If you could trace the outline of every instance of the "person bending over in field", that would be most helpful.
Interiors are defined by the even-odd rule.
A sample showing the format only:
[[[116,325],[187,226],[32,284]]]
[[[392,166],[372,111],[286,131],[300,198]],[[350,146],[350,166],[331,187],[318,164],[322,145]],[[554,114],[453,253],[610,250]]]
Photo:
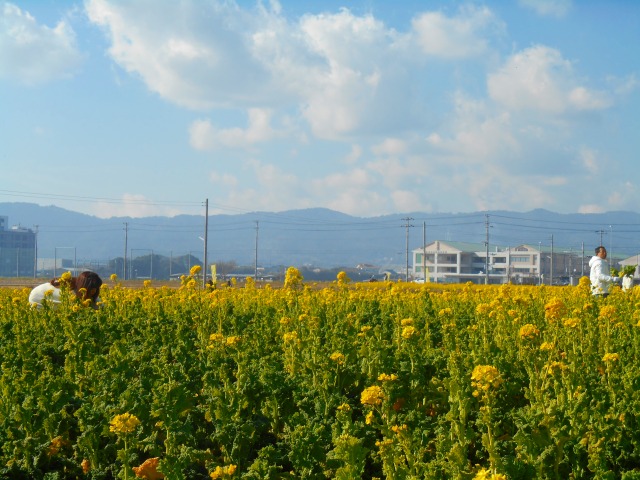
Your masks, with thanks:
[[[99,300],[99,296],[102,280],[96,273],[89,271],[84,271],[76,277],[71,277],[68,273],[59,278],[50,280],[49,282],[39,285],[32,289],[29,296],[29,303],[34,306],[41,307],[44,301],[52,305],[56,306],[61,303],[61,283],[68,282],[69,288],[81,301],[90,300],[90,305],[95,309]]]

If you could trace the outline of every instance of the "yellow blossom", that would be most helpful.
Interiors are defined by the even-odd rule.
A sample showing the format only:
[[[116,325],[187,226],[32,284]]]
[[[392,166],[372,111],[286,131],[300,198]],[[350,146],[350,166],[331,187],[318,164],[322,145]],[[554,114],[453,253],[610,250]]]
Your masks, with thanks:
[[[540,346],[539,350],[540,349],[542,351],[550,351],[554,349],[554,345],[552,343],[548,342],[543,342]]]
[[[366,388],[361,394],[361,404],[366,405],[373,406],[380,405],[384,399],[384,393],[381,387],[375,385]]]
[[[398,375],[394,374],[390,374],[382,373],[378,376],[378,381],[394,381],[398,379]]]
[[[560,319],[566,312],[566,307],[562,301],[556,297],[553,297],[545,306],[545,317],[549,322],[554,322]]]
[[[617,310],[615,306],[611,305],[605,305],[600,308],[599,315],[599,319],[604,320],[612,320],[615,318],[616,312]]]
[[[284,341],[287,342],[294,342],[298,340],[298,335],[296,331],[290,331],[292,332],[288,332],[284,333],[283,338]]]
[[[484,468],[480,470],[479,470],[474,477],[474,480],[489,480],[491,476],[491,474],[490,470]]]
[[[337,407],[337,410],[345,412],[347,412],[351,411],[351,406],[347,403],[343,403]]]
[[[241,341],[241,336],[230,336],[226,338],[226,345],[231,346],[233,346],[237,344]]]
[[[569,318],[565,318],[563,321],[563,325],[568,328],[575,328],[579,325],[580,321],[580,318],[575,317],[571,317]]]
[[[408,430],[408,428],[406,424],[404,424],[399,426],[397,425],[392,426],[391,429],[394,433],[399,434]]]
[[[401,325],[404,326],[409,326],[413,325],[414,321],[414,319],[412,318],[406,318],[401,320]]]
[[[490,389],[496,389],[501,385],[503,381],[499,372],[498,369],[490,365],[479,365],[474,368],[471,377],[471,383],[475,390],[473,396],[477,396],[481,393],[487,394]]]
[[[365,418],[365,422],[368,426],[369,425],[373,422],[374,417],[374,413],[372,409],[371,411],[368,412]]]
[[[202,268],[200,265],[195,265],[190,268],[190,276],[195,276],[199,274]]]
[[[303,278],[301,274],[297,268],[290,266],[287,270],[285,275],[284,288],[296,289],[302,286]]]
[[[481,315],[488,313],[491,309],[491,305],[484,303],[479,303],[476,307],[476,314]]]
[[[82,460],[81,465],[82,470],[84,474],[85,474],[89,473],[91,469],[91,465],[89,460],[85,458],[85,459]]]
[[[349,283],[351,280],[344,271],[340,271],[337,275],[337,280],[338,284],[343,285]]]
[[[534,338],[540,334],[540,333],[539,329],[535,326],[531,324],[526,324],[521,327],[519,331],[519,334],[521,338],[526,340],[530,340]]]
[[[110,425],[110,431],[118,435],[123,434],[128,434],[134,432],[140,423],[139,419],[135,415],[127,413],[117,415],[111,420]]]
[[[409,339],[413,337],[418,335],[418,331],[415,327],[411,326],[407,326],[403,328],[401,335],[404,339]]]
[[[616,362],[620,360],[619,354],[615,353],[606,353],[603,357],[602,361],[603,360],[605,362]]]
[[[330,355],[331,360],[339,365],[344,365],[345,363],[345,355],[339,352],[335,352]]]
[[[231,464],[226,466],[217,466],[214,471],[210,475],[210,479],[214,480],[232,477],[237,468],[236,465]]]
[[[568,368],[563,362],[556,361],[552,361],[554,362],[551,362],[546,366],[547,374],[552,375],[562,372]]]
[[[112,282],[116,282],[118,279],[118,278],[117,274],[114,273],[110,275],[110,279]]]

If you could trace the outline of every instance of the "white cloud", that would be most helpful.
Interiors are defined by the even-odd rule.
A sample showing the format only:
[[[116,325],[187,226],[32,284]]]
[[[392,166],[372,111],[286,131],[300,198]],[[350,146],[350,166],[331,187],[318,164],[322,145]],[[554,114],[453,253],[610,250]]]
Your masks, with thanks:
[[[448,17],[440,12],[430,12],[421,14],[413,20],[412,27],[417,39],[418,45],[425,54],[447,58],[457,59],[479,55],[485,53],[488,47],[486,36],[486,31],[490,28],[502,28],[490,10],[486,7],[477,8],[468,6],[461,9],[456,17]]]
[[[451,131],[451,137],[447,138],[443,133],[431,133],[427,140],[430,145],[437,147],[439,151],[447,152],[465,164],[489,163],[496,164],[502,164],[505,168],[519,156],[522,148],[520,140],[514,133],[515,128],[510,114],[505,112],[499,113],[492,112],[490,106],[470,98],[458,92],[455,96],[455,115],[449,127]]]
[[[149,0],[123,3],[106,0],[87,0],[86,8],[89,19],[104,29],[110,40],[109,56],[128,72],[139,76],[152,91],[179,105],[202,110],[228,106],[237,106],[297,110],[316,136],[326,139],[344,138],[356,132],[395,130],[416,124],[416,117],[425,114],[416,104],[410,86],[417,79],[406,66],[406,62],[413,62],[409,34],[401,35],[370,15],[357,16],[345,9],[333,14],[304,15],[298,21],[291,21],[282,16],[279,4],[271,3],[270,10],[261,5],[253,10],[245,10],[233,2],[164,2],[162,9]]]
[[[587,148],[582,148],[579,153],[580,163],[585,170],[591,175],[597,175],[600,171],[600,164],[597,157],[597,153],[591,149]]]
[[[138,218],[152,216],[175,216],[184,213],[181,208],[168,206],[159,205],[148,199],[143,194],[132,194],[126,193],[122,195],[121,203],[105,202],[98,202],[92,205],[91,210],[91,214],[101,218],[122,217],[127,217]]]
[[[32,85],[72,76],[78,69],[82,59],[77,47],[75,33],[66,21],[62,20],[53,28],[38,24],[35,18],[25,11],[10,3],[0,4],[0,77],[27,84]]]
[[[585,214],[599,213],[603,213],[607,210],[602,206],[604,205],[594,204],[586,204],[584,205],[580,205],[578,208],[578,213]]]
[[[562,17],[568,13],[572,6],[572,0],[519,0],[519,4],[524,7],[532,9],[538,14],[544,16],[549,16]]]
[[[401,155],[405,153],[407,149],[407,145],[405,141],[401,139],[395,138],[386,138],[380,144],[372,146],[372,151],[375,155],[382,156],[384,155],[389,156],[397,156]]]
[[[248,114],[249,118],[249,124],[246,129],[236,128],[217,129],[208,119],[193,121],[189,129],[190,143],[193,148],[197,150],[212,150],[219,147],[242,148],[246,148],[258,143],[267,141],[279,135],[274,131],[270,124],[271,112],[263,109],[254,108],[249,110]]]
[[[608,82],[612,85],[614,92],[619,95],[626,95],[632,93],[640,88],[640,81],[634,73],[623,78],[613,77],[615,76],[610,76],[607,78]]]
[[[236,176],[226,173],[220,173],[215,171],[210,173],[210,178],[211,182],[215,185],[220,185],[226,187],[235,188],[240,184]]]
[[[105,29],[111,41],[110,56],[126,71],[139,75],[151,90],[180,105],[196,109],[204,109],[232,104],[252,103],[256,97],[265,98],[264,78],[266,73],[260,62],[248,55],[250,34],[260,22],[260,16],[250,16],[232,3],[214,2],[209,3],[195,2],[158,2],[147,0],[132,2],[111,2],[107,0],[87,0],[85,6],[89,20]],[[253,92],[253,99],[248,99],[245,92]]]
[[[569,92],[569,103],[578,110],[601,110],[610,107],[612,103],[608,96],[601,92],[591,91],[588,90],[584,87],[576,87]]]
[[[363,151],[362,147],[359,145],[355,144],[351,146],[351,149],[349,153],[345,158],[345,163],[349,165],[356,163],[361,158]]]
[[[390,195],[394,204],[394,210],[402,212],[408,212],[416,210],[416,207],[421,204],[421,200],[419,195],[415,192],[406,190],[397,190],[390,193]]]
[[[610,102],[603,93],[591,90],[577,83],[571,62],[564,59],[558,50],[539,45],[524,50],[510,57],[500,69],[488,76],[488,90],[492,99],[509,109],[537,111],[553,114],[561,114],[568,111],[599,110],[609,106]]]

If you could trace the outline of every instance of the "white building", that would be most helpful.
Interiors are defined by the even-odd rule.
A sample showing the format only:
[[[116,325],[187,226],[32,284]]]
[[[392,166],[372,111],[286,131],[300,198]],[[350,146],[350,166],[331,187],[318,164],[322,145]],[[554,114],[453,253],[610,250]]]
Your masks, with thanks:
[[[588,275],[588,268],[585,272],[585,258],[583,252],[541,246],[521,245],[514,247],[492,247],[487,251],[486,245],[461,242],[437,241],[412,251],[413,263],[412,274],[415,279],[425,279],[429,282],[440,283],[462,283],[466,282],[500,284],[506,283],[533,284],[575,284],[581,275]]]

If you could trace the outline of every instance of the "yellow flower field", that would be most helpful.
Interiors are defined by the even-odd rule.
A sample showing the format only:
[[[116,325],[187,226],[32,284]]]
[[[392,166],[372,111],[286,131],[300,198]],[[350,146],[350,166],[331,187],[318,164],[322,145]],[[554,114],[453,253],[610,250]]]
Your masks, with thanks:
[[[103,285],[100,309],[86,308],[67,295],[59,308],[30,308],[27,289],[0,289],[0,479],[114,479],[118,478],[187,479],[235,478],[258,479],[474,479],[640,479],[640,288],[614,291],[607,299],[593,299],[585,278],[577,287],[426,285],[384,282],[352,284],[344,274],[324,288],[310,288],[296,269],[289,268],[284,288],[223,286],[217,289],[201,289],[198,270],[183,278],[179,288],[157,287],[151,281],[139,289],[124,288],[114,276]]]

